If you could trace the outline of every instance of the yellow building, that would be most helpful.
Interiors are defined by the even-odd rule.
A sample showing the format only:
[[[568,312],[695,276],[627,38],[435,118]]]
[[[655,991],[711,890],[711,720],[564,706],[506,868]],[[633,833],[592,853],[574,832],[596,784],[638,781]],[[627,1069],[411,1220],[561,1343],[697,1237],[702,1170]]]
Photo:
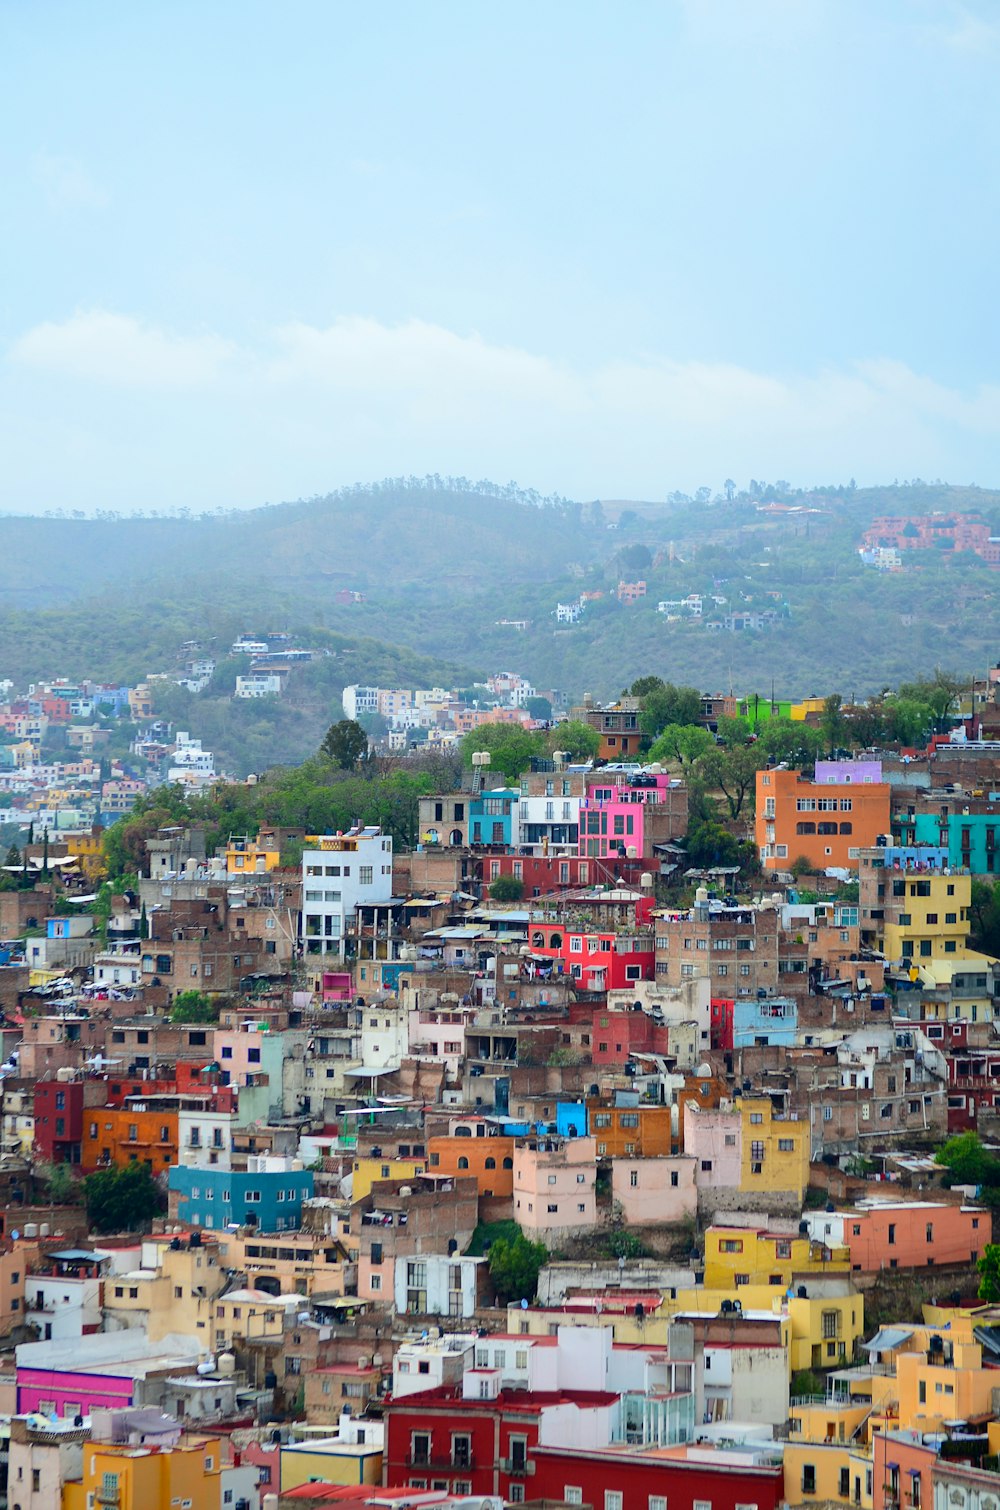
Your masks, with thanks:
[[[289,1444],[281,1447],[280,1470],[280,1489],[283,1494],[303,1484],[316,1481],[339,1485],[381,1485],[383,1457],[381,1433],[373,1433],[378,1439],[377,1443],[369,1441],[342,1440],[337,1436]]]
[[[273,836],[261,835],[256,839],[231,835],[225,848],[227,874],[264,874],[280,866],[280,852]]]
[[[427,1165],[426,1158],[403,1159],[399,1158],[378,1158],[364,1157],[353,1162],[352,1202],[357,1202],[369,1194],[373,1183],[382,1180],[409,1180],[425,1172]]]
[[[266,1234],[227,1234],[223,1242],[226,1266],[246,1274],[248,1282],[252,1287],[274,1289],[275,1293],[342,1295],[356,1282],[357,1238],[352,1252],[349,1241],[298,1230],[271,1238]]]
[[[744,1097],[740,1099],[742,1141],[740,1187],[744,1193],[793,1193],[800,1205],[809,1182],[810,1162],[810,1132],[808,1121],[776,1115],[771,1101],[767,1097],[757,1098]]]
[[[800,1443],[790,1438],[783,1450],[784,1482],[784,1498],[787,1506],[814,1505],[819,1502],[848,1504],[871,1510],[873,1499],[873,1467],[867,1451],[838,1442],[820,1442]]]
[[[825,705],[825,698],[805,698],[797,703],[791,703],[789,711],[789,718],[794,721],[804,721],[810,716],[820,717],[823,713]]]
[[[220,1456],[222,1445],[218,1439],[201,1439],[167,1449],[88,1442],[83,1444],[83,1469],[81,1481],[65,1484],[63,1492],[63,1510],[82,1510],[95,1505],[113,1506],[115,1510],[150,1510],[154,1507],[176,1505],[207,1506],[220,1504]]]
[[[885,870],[886,918],[882,940],[876,936],[876,947],[890,960],[912,960],[917,967],[933,959],[959,958],[968,954],[968,939],[970,931],[971,874],[950,872],[940,874],[925,872],[918,874]],[[889,886],[894,889],[890,907]],[[894,888],[902,888],[898,895]]]
[[[808,1281],[810,1275],[850,1274],[850,1250],[846,1247],[829,1248],[805,1235],[771,1232],[766,1230],[740,1227],[712,1226],[705,1232],[705,1289],[736,1290],[741,1299],[744,1286],[762,1285],[787,1290]]]
[[[104,1289],[104,1307],[119,1325],[142,1327],[153,1343],[171,1332],[198,1337],[210,1352],[216,1350],[215,1299],[230,1281],[218,1242],[198,1235],[199,1241],[192,1247],[189,1239],[149,1238],[142,1240],[139,1269],[107,1278]]]
[[[843,1294],[828,1293],[835,1287],[827,1281],[822,1295],[808,1295],[808,1281],[795,1287],[807,1289],[806,1296],[787,1295],[785,1290],[767,1283],[713,1288],[702,1286],[665,1293],[660,1307],[638,1319],[633,1312],[572,1312],[572,1325],[610,1326],[616,1343],[666,1346],[670,1318],[685,1312],[721,1313],[723,1303],[738,1300],[745,1311],[757,1313],[771,1311],[776,1315],[787,1314],[789,1363],[791,1373],[852,1362],[856,1355],[865,1328],[863,1296],[853,1292],[848,1276],[836,1284]],[[513,1335],[543,1337],[551,1335],[551,1327],[571,1318],[558,1308],[533,1307],[525,1311],[513,1304],[508,1310],[508,1331]]]

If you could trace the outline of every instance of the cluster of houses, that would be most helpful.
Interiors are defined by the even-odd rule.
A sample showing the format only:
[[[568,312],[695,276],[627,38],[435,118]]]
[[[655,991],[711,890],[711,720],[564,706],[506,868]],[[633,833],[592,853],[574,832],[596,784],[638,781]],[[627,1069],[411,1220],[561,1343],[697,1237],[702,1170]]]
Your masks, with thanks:
[[[883,571],[897,571],[903,569],[902,555],[931,549],[948,552],[970,551],[990,565],[1000,565],[1000,536],[995,535],[980,514],[936,511],[928,514],[907,516],[884,516],[874,519],[863,535],[859,553],[863,562]]]
[[[1000,702],[986,694],[960,732],[925,751],[760,770],[754,823],[764,878],[747,892],[733,867],[693,868],[684,851],[689,795],[682,780],[640,761],[640,704],[633,698],[572,708],[601,738],[595,763],[536,759],[519,779],[498,786],[481,763],[463,788],[421,798],[416,847],[402,853],[378,826],[326,834],[268,827],[214,844],[203,826],[180,824],[149,836],[140,876],[100,920],[89,910],[101,832],[85,827],[25,848],[33,882],[0,893],[0,1499],[23,1510],[179,1507],[260,1510],[360,1506],[492,1510],[519,1504],[617,1510],[740,1510],[827,1505],[881,1510],[994,1510],[1000,1499],[1000,1309],[978,1296],[978,1263],[992,1241],[992,1209],[975,1187],[948,1186],[934,1153],[955,1133],[995,1139],[1000,1113],[1000,962],[973,946],[972,879],[996,875],[1000,798]],[[141,1232],[94,1233],[75,1181],[140,1165],[162,1192],[163,1211]],[[402,718],[434,709],[438,695],[353,687],[351,712]],[[547,1251],[537,1278],[505,1272],[499,1242],[517,1232]],[[701,721],[764,716],[758,699],[705,695]],[[488,690],[516,716],[535,690],[506,672]],[[808,720],[823,704],[770,701],[766,713]]]
[[[540,725],[526,707],[534,699],[541,696],[553,706],[561,706],[565,700],[559,692],[551,690],[538,691],[528,680],[517,672],[501,671],[492,674],[474,689],[477,695],[474,701],[468,701],[468,690],[438,687],[418,689],[352,685],[343,688],[342,705],[346,718],[362,721],[378,714],[389,726],[383,741],[389,749],[405,749],[418,733],[421,740],[432,746],[444,748],[455,745],[467,734],[487,724],[510,723],[531,729]]]
[[[142,792],[165,781],[199,791],[219,778],[212,752],[202,748],[201,741],[155,717],[149,680],[135,686],[59,680],[30,684],[23,693],[17,693],[11,680],[0,682],[0,789],[4,799],[4,817],[40,839],[46,831],[53,836],[110,823],[131,811]],[[138,726],[126,755],[108,753],[114,738],[114,719],[120,717]]]

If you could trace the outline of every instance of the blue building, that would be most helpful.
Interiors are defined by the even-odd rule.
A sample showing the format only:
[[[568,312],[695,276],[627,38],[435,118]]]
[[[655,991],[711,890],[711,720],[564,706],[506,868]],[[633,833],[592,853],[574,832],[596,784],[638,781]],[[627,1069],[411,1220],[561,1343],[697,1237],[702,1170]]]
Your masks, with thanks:
[[[514,829],[520,797],[520,789],[504,789],[500,788],[472,796],[469,805],[469,844],[475,844],[510,846],[514,841]]]
[[[255,1227],[262,1233],[295,1230],[301,1226],[302,1203],[313,1195],[314,1177],[311,1171],[293,1167],[296,1161],[263,1155],[249,1158],[247,1171],[174,1166],[169,1172],[169,1189],[178,1193],[177,1219],[193,1226],[222,1231],[231,1224]]]
[[[794,1045],[797,1038],[798,1004],[793,998],[759,996],[755,997],[737,997],[734,1003],[733,1022],[733,1044],[736,1049],[758,1045]]]
[[[917,813],[899,820],[901,826],[907,825],[917,845],[940,846],[946,849],[948,866],[954,870],[966,870],[975,875],[997,875],[1000,870],[1000,805],[989,811],[969,812],[967,803],[962,804],[946,799],[939,805],[939,811]]]

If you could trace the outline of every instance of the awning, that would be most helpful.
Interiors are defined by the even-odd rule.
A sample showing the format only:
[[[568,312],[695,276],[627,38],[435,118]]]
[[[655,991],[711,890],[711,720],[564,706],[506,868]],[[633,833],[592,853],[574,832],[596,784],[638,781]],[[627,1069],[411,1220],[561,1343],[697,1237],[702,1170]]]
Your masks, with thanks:
[[[364,1077],[377,1076],[389,1073],[397,1073],[398,1067],[391,1066],[366,1067],[349,1068],[344,1071],[344,1074],[349,1076]]]
[[[880,1353],[896,1350],[913,1335],[912,1330],[903,1328],[881,1328],[869,1342],[862,1343],[862,1349],[870,1353]]]

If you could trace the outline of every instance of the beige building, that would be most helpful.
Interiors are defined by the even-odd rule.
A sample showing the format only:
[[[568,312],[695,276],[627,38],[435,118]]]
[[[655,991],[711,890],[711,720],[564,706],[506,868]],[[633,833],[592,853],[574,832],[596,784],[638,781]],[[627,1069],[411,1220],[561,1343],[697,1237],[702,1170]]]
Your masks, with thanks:
[[[689,1154],[670,1157],[616,1157],[612,1163],[612,1194],[614,1207],[626,1224],[676,1223],[695,1216],[697,1211],[696,1162]]]
[[[593,1137],[563,1138],[552,1136],[520,1138],[515,1144],[513,1179],[514,1218],[530,1239],[548,1241],[593,1228],[596,1224],[596,1141]]]

